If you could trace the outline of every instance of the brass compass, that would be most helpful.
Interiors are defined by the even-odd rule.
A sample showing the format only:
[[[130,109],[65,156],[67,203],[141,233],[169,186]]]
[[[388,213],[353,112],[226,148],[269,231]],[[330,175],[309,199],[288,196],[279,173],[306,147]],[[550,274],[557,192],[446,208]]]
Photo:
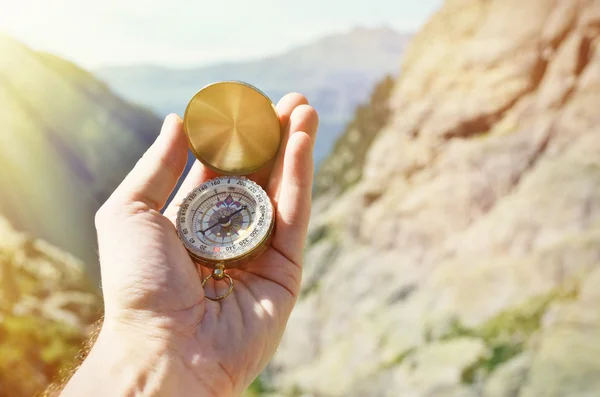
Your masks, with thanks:
[[[217,281],[225,279],[230,283],[226,293],[207,299],[221,300],[233,291],[233,280],[224,270],[239,267],[261,254],[268,247],[275,223],[274,209],[270,198],[259,185],[244,177],[260,169],[276,155],[281,142],[281,128],[278,114],[271,100],[258,89],[246,83],[234,81],[227,81],[212,84],[200,90],[189,102],[184,115],[184,130],[188,138],[190,149],[199,161],[222,176],[207,181],[191,191],[183,201],[177,215],[176,227],[180,238],[191,257],[199,264],[213,269],[212,273],[203,280],[202,286],[211,278]]]

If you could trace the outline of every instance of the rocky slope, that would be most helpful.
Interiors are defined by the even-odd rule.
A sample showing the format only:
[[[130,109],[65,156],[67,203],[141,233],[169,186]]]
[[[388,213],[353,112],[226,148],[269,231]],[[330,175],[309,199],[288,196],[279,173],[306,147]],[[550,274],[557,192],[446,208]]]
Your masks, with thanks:
[[[390,98],[387,122],[370,146],[362,166],[362,178],[342,195],[323,194],[316,197],[309,248],[306,256],[304,292],[291,319],[279,351],[262,382],[277,395],[304,396],[517,397],[579,397],[600,395],[600,189],[600,0],[448,0],[412,43]]]
[[[356,105],[367,98],[369,91],[378,80],[388,73],[394,73],[412,35],[399,33],[387,28],[357,28],[349,32],[329,36],[265,59],[242,62],[221,64],[183,70],[148,66],[112,67],[101,69],[95,72],[126,99],[148,106],[160,114],[167,114],[174,111],[182,114],[190,98],[204,85],[221,80],[241,80],[254,84],[276,101],[288,92],[300,91],[307,96],[320,115],[320,133],[315,149],[315,158],[318,162],[329,152],[333,144],[352,114]]]
[[[0,397],[31,397],[45,389],[49,382],[59,379],[61,371],[69,368],[87,335],[91,325],[99,318],[101,310],[100,298],[83,273],[81,262],[45,242],[14,231],[6,219],[0,216]]]
[[[114,189],[149,145],[159,131],[160,121],[148,111],[128,104],[113,94],[105,85],[71,63],[50,55],[37,53],[6,36],[0,35],[0,122],[0,213],[4,214],[20,229],[51,242],[92,264],[97,262],[95,231],[93,227],[93,213]]]
[[[358,182],[362,176],[362,168],[369,148],[379,131],[388,121],[391,112],[389,104],[389,100],[394,84],[394,78],[388,75],[375,86],[368,102],[358,107],[355,111],[354,117],[349,123],[325,160],[319,165],[315,180],[313,194],[319,197],[321,205],[328,200],[324,197],[334,198]]]

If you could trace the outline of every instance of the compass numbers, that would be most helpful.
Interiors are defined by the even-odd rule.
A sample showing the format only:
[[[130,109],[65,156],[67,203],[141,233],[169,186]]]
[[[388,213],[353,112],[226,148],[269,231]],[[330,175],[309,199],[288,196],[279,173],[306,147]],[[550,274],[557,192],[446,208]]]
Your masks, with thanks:
[[[231,176],[216,178],[206,182],[192,191],[181,205],[177,219],[177,227],[180,237],[188,251],[200,259],[211,261],[233,261],[248,254],[262,245],[272,231],[273,215],[273,208],[267,195],[260,187],[253,182],[242,177]]]
[[[250,232],[248,237],[243,239],[244,240],[239,241],[239,244],[242,248],[252,244],[260,234],[261,230],[265,227],[265,222],[266,206],[262,204],[259,208],[260,214],[256,223],[256,227]]]

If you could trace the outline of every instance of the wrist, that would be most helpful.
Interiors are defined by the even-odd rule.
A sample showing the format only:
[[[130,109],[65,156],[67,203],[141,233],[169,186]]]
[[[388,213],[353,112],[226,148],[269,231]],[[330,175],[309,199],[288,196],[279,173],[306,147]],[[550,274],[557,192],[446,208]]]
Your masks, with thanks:
[[[81,396],[147,396],[158,397],[167,396],[228,397],[233,395],[232,386],[223,380],[220,374],[198,360],[191,362],[174,347],[171,341],[158,335],[142,334],[126,325],[105,323],[90,353],[63,391],[60,397]]]

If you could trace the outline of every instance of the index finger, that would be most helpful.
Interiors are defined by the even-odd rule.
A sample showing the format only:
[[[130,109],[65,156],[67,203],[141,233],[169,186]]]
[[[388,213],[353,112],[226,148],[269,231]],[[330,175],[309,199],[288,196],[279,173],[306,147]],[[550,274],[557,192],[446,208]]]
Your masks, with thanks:
[[[183,201],[190,191],[204,182],[218,176],[216,172],[206,167],[199,161],[196,159],[193,165],[168,207],[164,212],[164,215],[174,223],[180,206]]]

